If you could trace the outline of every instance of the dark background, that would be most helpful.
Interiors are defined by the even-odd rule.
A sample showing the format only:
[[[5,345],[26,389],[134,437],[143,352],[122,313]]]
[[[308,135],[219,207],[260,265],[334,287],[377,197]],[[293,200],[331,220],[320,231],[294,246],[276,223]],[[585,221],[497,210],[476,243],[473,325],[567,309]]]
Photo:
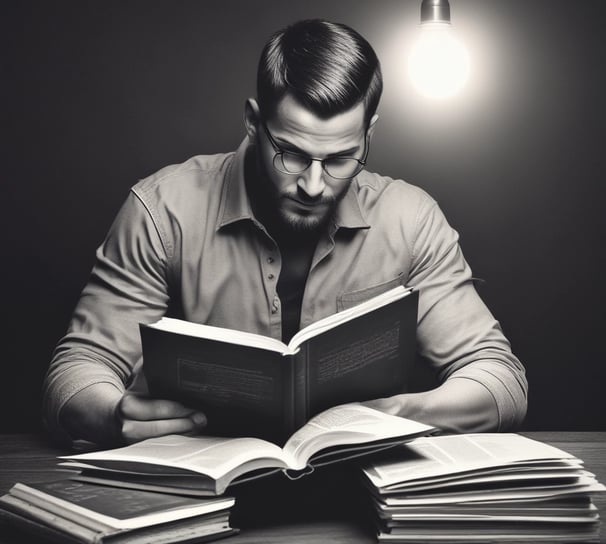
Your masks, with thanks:
[[[485,280],[478,290],[501,323],[517,355],[525,363],[530,384],[530,405],[525,430],[606,430],[604,282],[604,216],[605,42],[606,4],[601,0],[451,0],[453,24],[473,57],[473,76],[467,88],[455,99],[438,103],[419,97],[404,76],[407,49],[418,22],[420,0],[342,1],[325,0],[287,3],[282,0],[4,2],[0,21],[3,46],[1,97],[2,207],[3,369],[0,381],[0,431],[27,431],[39,428],[40,385],[55,343],[64,332],[72,310],[92,266],[94,254],[131,185],[165,165],[182,161],[192,155],[233,150],[244,136],[242,117],[245,98],[254,94],[255,69],[260,48],[273,31],[300,18],[324,17],[352,25],[374,45],[383,63],[385,90],[370,158],[370,168],[418,184],[435,197],[460,235],[463,250],[476,275]]]

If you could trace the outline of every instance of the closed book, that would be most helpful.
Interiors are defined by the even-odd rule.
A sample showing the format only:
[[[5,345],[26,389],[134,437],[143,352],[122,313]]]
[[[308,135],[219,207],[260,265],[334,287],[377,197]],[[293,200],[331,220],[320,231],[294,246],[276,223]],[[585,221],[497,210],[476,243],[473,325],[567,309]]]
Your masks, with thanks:
[[[157,541],[172,543],[199,542],[235,532],[229,523],[230,508],[235,504],[232,497],[208,498],[204,499],[100,485],[66,479],[49,482],[28,484],[17,482],[0,500],[0,518],[10,524],[54,542],[130,544]]]

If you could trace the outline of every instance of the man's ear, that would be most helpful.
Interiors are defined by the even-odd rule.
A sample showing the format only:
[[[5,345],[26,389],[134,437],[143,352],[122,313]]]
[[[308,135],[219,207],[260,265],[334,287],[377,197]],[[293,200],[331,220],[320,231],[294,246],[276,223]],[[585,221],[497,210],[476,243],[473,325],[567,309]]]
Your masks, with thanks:
[[[246,130],[250,143],[254,143],[256,137],[257,129],[258,124],[261,118],[260,114],[260,110],[257,101],[253,98],[248,98],[245,104],[244,121]]]
[[[369,140],[372,138],[376,125],[377,121],[379,117],[377,113],[375,113],[370,120],[368,126],[367,133]]]

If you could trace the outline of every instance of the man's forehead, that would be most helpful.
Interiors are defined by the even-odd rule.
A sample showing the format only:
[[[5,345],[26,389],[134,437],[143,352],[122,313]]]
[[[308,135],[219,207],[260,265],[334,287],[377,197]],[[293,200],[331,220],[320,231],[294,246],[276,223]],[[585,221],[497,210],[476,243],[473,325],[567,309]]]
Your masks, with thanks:
[[[290,95],[286,95],[277,105],[276,110],[269,123],[273,133],[279,140],[284,140],[298,146],[302,144],[322,144],[349,145],[354,146],[360,144],[360,138],[365,134],[365,105],[361,103],[346,111],[327,118],[319,116],[301,104]]]

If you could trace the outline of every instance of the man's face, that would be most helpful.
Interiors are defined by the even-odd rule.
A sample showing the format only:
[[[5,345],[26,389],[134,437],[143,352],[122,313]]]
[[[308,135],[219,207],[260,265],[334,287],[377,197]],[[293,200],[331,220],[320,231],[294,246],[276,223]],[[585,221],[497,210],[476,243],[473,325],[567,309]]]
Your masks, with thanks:
[[[363,159],[366,147],[365,107],[362,103],[344,113],[325,119],[319,117],[298,103],[290,95],[286,95],[278,105],[274,116],[267,120],[261,119],[257,109],[254,136],[257,151],[258,181],[262,186],[260,192],[267,201],[261,204],[274,215],[284,227],[301,232],[311,232],[321,228],[334,213],[338,203],[347,192],[351,179],[336,179],[325,172],[320,161],[314,159],[307,169],[298,174],[282,173],[273,166],[277,145],[281,151],[292,152],[317,159],[332,157],[352,157]],[[269,136],[275,141],[273,145]]]

